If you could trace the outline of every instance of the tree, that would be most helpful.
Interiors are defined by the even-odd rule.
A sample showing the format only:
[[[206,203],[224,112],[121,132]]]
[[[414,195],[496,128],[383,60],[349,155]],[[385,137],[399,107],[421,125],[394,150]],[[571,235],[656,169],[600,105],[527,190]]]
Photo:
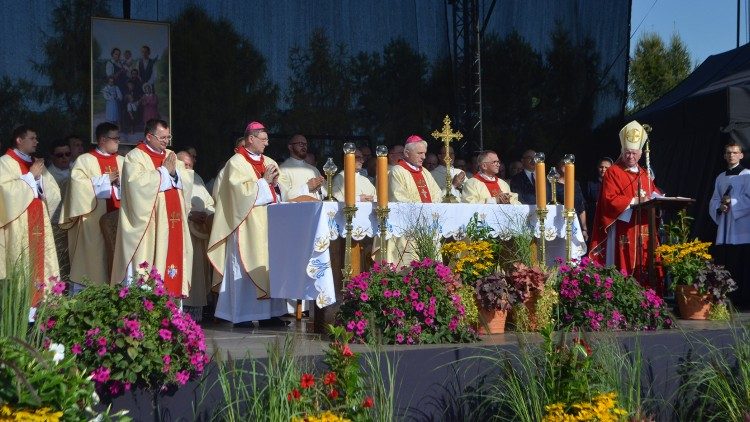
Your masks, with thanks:
[[[233,29],[231,23],[225,19],[212,19],[202,8],[191,6],[185,9],[172,24],[172,103],[178,105],[171,111],[176,146],[192,145],[197,147],[203,159],[198,161],[199,169],[205,174],[215,174],[220,164],[231,154],[235,139],[244,132],[244,126],[248,121],[259,120],[270,126],[275,116],[278,87],[267,79],[266,60],[252,44]]]
[[[290,108],[284,112],[282,127],[285,131],[319,135],[345,136],[353,132],[352,105],[352,84],[347,65],[348,55],[344,45],[332,46],[330,40],[323,29],[318,28],[312,34],[306,48],[296,46],[290,49],[289,58],[289,65],[292,75],[289,80],[289,85],[286,98]]]
[[[426,99],[428,64],[425,56],[417,53],[404,39],[399,38],[392,41],[383,48],[382,56],[376,52],[372,54],[360,53],[350,63],[355,95],[354,117],[359,129],[377,139],[383,139],[389,144],[401,142],[411,133],[425,133],[429,130],[428,105]]]
[[[628,87],[629,93],[629,113],[640,110],[662,96],[686,78],[692,70],[690,54],[678,34],[672,35],[668,48],[657,33],[644,33],[637,43],[634,55],[630,63]]]
[[[45,60],[34,64],[35,69],[50,80],[50,85],[37,88],[37,100],[43,105],[49,107],[43,114],[51,114],[64,117],[62,122],[63,126],[52,127],[48,126],[39,128],[42,133],[62,135],[61,130],[70,131],[81,134],[89,132],[90,112],[89,108],[90,66],[91,16],[110,17],[107,0],[63,0],[52,12],[51,27],[54,31],[52,35],[45,34],[46,40],[44,44]]]
[[[4,147],[10,146],[10,135],[15,127],[20,124],[25,123],[29,116],[29,112],[25,102],[24,94],[29,87],[22,81],[16,82],[7,76],[3,76],[0,80],[0,143]],[[0,149],[3,154],[5,149]]]

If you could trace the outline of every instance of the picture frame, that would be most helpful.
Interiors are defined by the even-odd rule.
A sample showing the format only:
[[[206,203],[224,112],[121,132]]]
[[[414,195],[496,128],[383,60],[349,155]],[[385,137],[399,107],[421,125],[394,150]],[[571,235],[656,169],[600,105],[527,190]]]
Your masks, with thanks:
[[[96,144],[95,133],[96,126],[106,121],[116,124],[120,129],[121,145],[135,145],[144,138],[144,123],[152,118],[159,118],[171,124],[171,46],[170,23],[91,17],[91,39],[90,54],[91,58],[90,99],[91,121],[91,141]]]

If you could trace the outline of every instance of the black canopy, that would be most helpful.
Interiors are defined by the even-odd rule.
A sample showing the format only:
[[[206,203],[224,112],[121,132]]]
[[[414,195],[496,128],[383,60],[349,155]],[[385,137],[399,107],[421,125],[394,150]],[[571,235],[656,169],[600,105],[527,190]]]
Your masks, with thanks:
[[[628,118],[652,125],[654,131],[650,134],[651,150],[651,162],[656,178],[656,182],[669,196],[683,196],[695,198],[697,202],[689,211],[695,219],[694,234],[705,240],[714,240],[716,227],[708,213],[708,205],[713,189],[715,177],[726,168],[723,156],[723,145],[731,139],[740,143],[750,159],[750,64],[750,44],[739,48],[709,57],[681,83],[658,100]],[[743,165],[747,166],[747,160],[743,160]]]

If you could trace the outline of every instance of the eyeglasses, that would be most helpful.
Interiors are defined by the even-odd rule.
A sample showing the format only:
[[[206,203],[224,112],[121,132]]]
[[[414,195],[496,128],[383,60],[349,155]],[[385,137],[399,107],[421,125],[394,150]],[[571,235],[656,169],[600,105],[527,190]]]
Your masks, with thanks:
[[[482,164],[499,164],[500,162],[499,160],[495,160],[493,161],[487,161]]]
[[[56,153],[53,155],[57,158],[70,157],[71,155],[71,153],[69,152],[65,152],[61,153]]]
[[[114,137],[106,136],[107,139],[114,140],[119,142],[121,139],[121,137],[119,136]]]
[[[155,133],[148,133],[161,141],[170,141],[173,139],[172,135],[157,136]]]

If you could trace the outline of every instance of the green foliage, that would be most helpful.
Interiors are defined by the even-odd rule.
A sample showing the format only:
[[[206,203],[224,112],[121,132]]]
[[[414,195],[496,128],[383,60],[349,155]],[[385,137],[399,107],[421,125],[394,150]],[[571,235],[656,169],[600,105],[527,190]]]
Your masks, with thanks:
[[[29,320],[29,305],[31,302],[31,286],[29,282],[29,270],[22,255],[13,265],[6,265],[6,278],[0,281],[0,338],[12,338],[25,339],[28,328]],[[1,259],[5,259],[8,257],[2,257]]]
[[[673,220],[665,224],[665,230],[667,235],[667,239],[665,243],[674,245],[676,244],[689,242],[690,230],[691,225],[694,218],[688,215],[686,210],[684,209],[679,211]]]
[[[45,113],[61,116],[61,122],[47,122],[42,118],[37,126],[41,133],[49,137],[58,136],[67,132],[82,134],[89,134],[90,110],[89,92],[90,75],[91,16],[106,17],[110,16],[108,2],[101,0],[62,0],[52,13],[51,26],[52,34],[45,34],[44,52],[45,56],[42,62],[34,64],[35,69],[50,81],[49,87],[39,87],[37,100],[44,105],[49,105]]]
[[[21,81],[15,81],[4,75],[0,80],[0,144],[7,149],[10,140],[8,138],[15,127],[28,119],[29,112],[26,102],[26,93],[30,88],[27,82]]]
[[[193,5],[185,8],[171,26],[172,59],[173,121],[175,142],[178,147],[192,145],[197,147],[202,158],[197,164],[203,174],[215,174],[220,163],[231,155],[236,137],[244,130],[244,125],[251,120],[259,120],[271,126],[275,117],[278,88],[268,80],[266,60],[250,42],[236,31],[228,20],[213,18],[198,6]]]
[[[628,87],[629,91],[630,112],[635,112],[647,106],[665,94],[688,76],[692,69],[690,54],[678,34],[673,34],[668,47],[657,33],[644,33],[640,38],[637,43],[634,55],[631,59]]]
[[[63,346],[58,344],[50,344],[50,350],[39,351],[29,344],[19,340],[0,336],[0,405],[6,404],[15,409],[31,409],[48,408],[62,413],[61,420],[70,421],[88,420],[97,414],[90,408],[98,403],[98,397],[94,391],[94,386],[87,374],[79,369],[73,354],[63,352]],[[102,418],[110,416],[105,413]]]

